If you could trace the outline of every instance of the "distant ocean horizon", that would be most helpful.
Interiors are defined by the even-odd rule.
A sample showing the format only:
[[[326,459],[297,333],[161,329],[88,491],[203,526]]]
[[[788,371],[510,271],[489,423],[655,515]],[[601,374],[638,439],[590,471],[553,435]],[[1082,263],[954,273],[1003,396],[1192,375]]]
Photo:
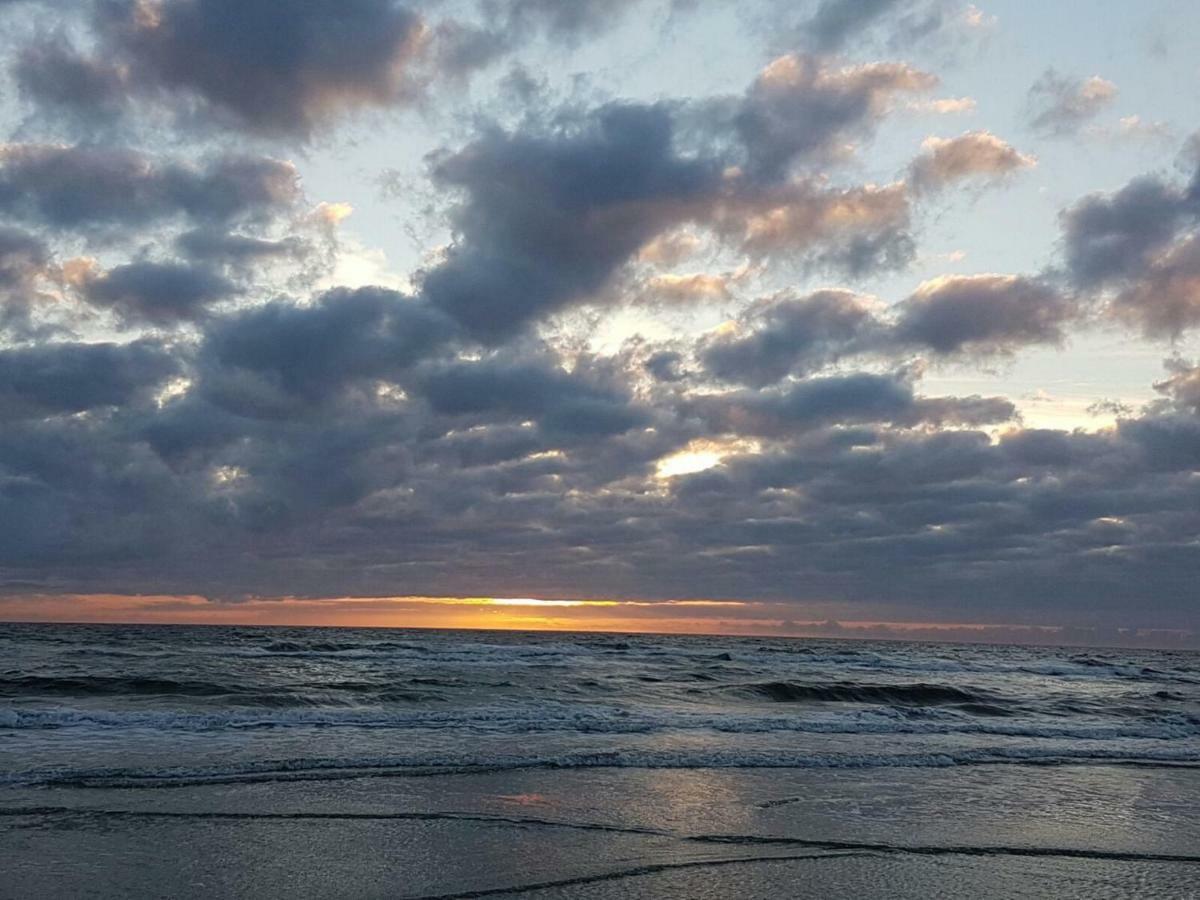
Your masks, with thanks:
[[[1097,634],[1092,629],[1045,625],[986,625],[923,623],[843,623],[832,620],[822,624],[826,630],[676,630],[630,627],[536,627],[497,625],[358,624],[266,622],[125,620],[0,618],[0,626],[151,628],[229,628],[414,632],[589,635],[626,635],[650,637],[735,638],[807,641],[822,641],[1038,648],[1048,650],[1145,650],[1200,654],[1200,635],[1188,631],[1160,628],[1114,628],[1104,632],[1111,642],[1080,637],[1074,640],[1069,636]],[[1111,640],[1114,635],[1126,638],[1126,643]]]

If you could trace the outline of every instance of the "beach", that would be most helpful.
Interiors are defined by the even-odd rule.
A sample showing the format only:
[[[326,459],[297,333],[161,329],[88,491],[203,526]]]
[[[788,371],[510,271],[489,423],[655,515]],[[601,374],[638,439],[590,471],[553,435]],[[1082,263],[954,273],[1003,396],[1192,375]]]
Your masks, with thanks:
[[[528,770],[393,777],[328,775],[316,780],[198,785],[164,788],[68,788],[6,792],[2,843],[9,861],[2,896],[584,897],[958,896],[1193,897],[1200,883],[1200,787],[1195,770],[1098,766],[874,771],[682,769]]]

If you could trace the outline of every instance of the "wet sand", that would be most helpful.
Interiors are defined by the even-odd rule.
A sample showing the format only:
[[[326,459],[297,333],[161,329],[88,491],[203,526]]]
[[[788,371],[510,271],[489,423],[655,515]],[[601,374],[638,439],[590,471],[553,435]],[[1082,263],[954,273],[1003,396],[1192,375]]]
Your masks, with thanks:
[[[1200,897],[1200,770],[1179,766],[999,766],[878,771],[679,769],[523,770],[374,774],[172,785],[9,787],[0,792],[0,897],[530,897],[933,897]]]

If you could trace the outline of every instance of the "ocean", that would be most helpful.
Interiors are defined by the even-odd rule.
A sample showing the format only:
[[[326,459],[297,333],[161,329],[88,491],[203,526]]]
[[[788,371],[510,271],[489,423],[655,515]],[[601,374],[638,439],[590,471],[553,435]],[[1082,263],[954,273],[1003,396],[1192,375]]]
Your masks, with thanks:
[[[834,896],[925,896],[983,891],[986,896],[1200,896],[1200,654],[1175,651],[1023,647],[736,637],[305,628],[0,625],[0,850],[8,861],[0,896]],[[190,882],[165,881],[164,869],[189,872]]]

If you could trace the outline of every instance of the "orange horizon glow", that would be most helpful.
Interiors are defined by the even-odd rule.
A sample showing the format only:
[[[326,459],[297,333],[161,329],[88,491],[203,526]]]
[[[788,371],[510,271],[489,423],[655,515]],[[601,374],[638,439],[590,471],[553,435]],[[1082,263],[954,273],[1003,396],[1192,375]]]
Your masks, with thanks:
[[[260,598],[218,601],[194,595],[65,594],[0,596],[0,622],[45,623],[407,628],[684,634],[700,635],[876,638],[1027,643],[1080,642],[1079,630],[1057,625],[993,623],[909,622],[816,618],[801,621],[789,615],[796,606],[764,601],[701,599],[652,600],[494,597],[406,597]],[[1126,629],[1124,635],[1145,645],[1188,646],[1197,643],[1195,632],[1165,629]],[[1097,638],[1118,633],[1112,630],[1096,634]]]
[[[690,599],[657,601],[601,599],[553,599],[494,597],[427,597],[419,596],[372,598],[258,598],[221,602],[195,596],[88,594],[0,597],[0,621],[115,624],[198,624],[347,627],[408,627],[503,630],[550,630],[703,633],[721,624],[738,633],[758,621],[766,631],[774,630],[779,620],[751,619],[717,622],[708,616],[662,615],[674,611],[743,610],[764,604],[727,600]]]

